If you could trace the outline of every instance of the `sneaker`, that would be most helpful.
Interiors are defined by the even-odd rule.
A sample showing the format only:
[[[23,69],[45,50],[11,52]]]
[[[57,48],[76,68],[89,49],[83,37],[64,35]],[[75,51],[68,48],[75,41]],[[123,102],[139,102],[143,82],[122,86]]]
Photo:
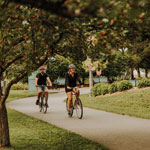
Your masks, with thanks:
[[[71,109],[68,109],[68,114],[70,117],[71,113]]]
[[[45,106],[48,108],[49,107],[47,102],[46,101]]]
[[[39,105],[39,100],[37,98],[36,105]]]
[[[71,115],[71,111],[69,109],[68,111],[68,115],[70,116]]]

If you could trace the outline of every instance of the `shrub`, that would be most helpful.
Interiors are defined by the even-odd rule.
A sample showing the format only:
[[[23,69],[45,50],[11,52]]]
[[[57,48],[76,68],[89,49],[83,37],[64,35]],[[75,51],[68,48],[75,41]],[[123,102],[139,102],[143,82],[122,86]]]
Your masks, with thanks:
[[[144,78],[142,80],[138,81],[137,86],[138,88],[149,87],[150,87],[150,79]]]
[[[117,88],[118,86],[118,91],[123,91],[128,90],[132,88],[133,88],[133,86],[131,82],[126,80],[124,80],[119,82],[118,81],[118,85]]]
[[[92,95],[94,96],[103,95],[109,93],[108,87],[109,89],[109,84],[107,83],[98,83],[97,85],[96,83],[92,89]]]
[[[117,92],[118,90],[117,84],[118,86],[117,82],[112,83],[109,87],[109,93],[112,93],[110,94]]]
[[[109,86],[111,85],[107,84],[103,84],[101,87],[101,94],[104,95],[108,93],[109,93]]]
[[[16,83],[18,84],[14,84],[11,89],[12,90],[28,90],[28,85],[26,84],[20,83]]]
[[[92,95],[95,96],[101,95],[100,92],[101,94],[100,89],[101,83],[98,83],[97,85],[96,83],[92,89]]]

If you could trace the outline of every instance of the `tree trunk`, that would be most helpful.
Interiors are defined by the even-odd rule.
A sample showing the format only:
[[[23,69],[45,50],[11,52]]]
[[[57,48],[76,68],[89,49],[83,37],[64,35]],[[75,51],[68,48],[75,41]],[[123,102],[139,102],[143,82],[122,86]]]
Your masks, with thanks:
[[[1,99],[0,100],[0,147],[3,146],[9,147],[10,145],[9,132],[8,121],[7,112],[5,104],[2,104]]]
[[[145,77],[148,78],[148,69],[145,69]]]
[[[135,69],[137,70],[138,78],[141,78],[140,69],[139,68]]]
[[[114,79],[110,77],[107,77],[108,83],[110,83],[110,84],[114,82]]]
[[[131,80],[132,80],[136,79],[134,77],[134,68],[131,68],[130,74],[131,78]]]

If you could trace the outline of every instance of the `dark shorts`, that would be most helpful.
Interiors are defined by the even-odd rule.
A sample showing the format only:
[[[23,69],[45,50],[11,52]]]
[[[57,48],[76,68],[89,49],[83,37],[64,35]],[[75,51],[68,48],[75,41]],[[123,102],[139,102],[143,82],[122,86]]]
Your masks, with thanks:
[[[66,93],[74,91],[72,90],[74,89],[69,89],[66,87],[65,86],[65,91]]]

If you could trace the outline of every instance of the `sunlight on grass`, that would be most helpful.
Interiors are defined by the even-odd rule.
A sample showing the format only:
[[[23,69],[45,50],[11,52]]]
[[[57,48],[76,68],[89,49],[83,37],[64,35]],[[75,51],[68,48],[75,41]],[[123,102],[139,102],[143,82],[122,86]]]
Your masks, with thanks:
[[[81,95],[81,98],[84,106],[87,107],[97,109],[120,114],[124,114],[137,117],[148,119],[150,119],[150,89],[144,89],[142,90],[141,90],[125,93],[120,94],[107,97],[90,97],[86,94],[87,95]]]

